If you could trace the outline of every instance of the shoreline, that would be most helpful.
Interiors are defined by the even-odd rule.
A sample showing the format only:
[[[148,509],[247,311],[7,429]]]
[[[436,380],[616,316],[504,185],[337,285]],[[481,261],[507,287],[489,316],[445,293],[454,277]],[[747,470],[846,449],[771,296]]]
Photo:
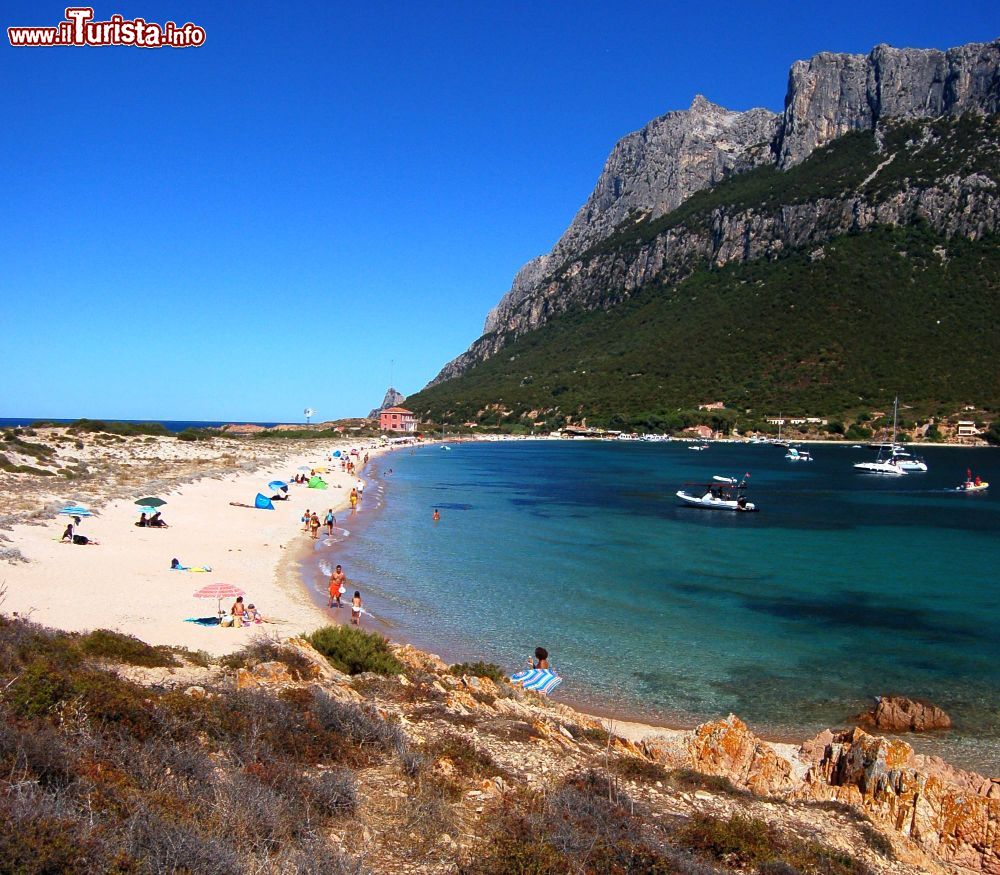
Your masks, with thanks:
[[[614,726],[617,735],[637,743],[655,736],[683,734],[706,722],[725,717],[723,713],[658,717],[643,710],[641,705],[618,707],[602,699],[599,694],[573,694],[560,691],[550,700],[555,704],[567,707],[587,717],[601,721],[606,727]],[[432,641],[416,629],[381,623],[363,622],[363,629],[381,634],[394,644],[411,647],[441,659],[448,664],[484,658],[482,653],[445,641]],[[818,723],[808,726],[771,726],[753,721],[748,724],[754,733],[769,744],[782,747],[795,747],[825,729],[839,731],[855,725],[846,714],[842,721]],[[939,755],[934,745],[921,743],[934,740],[933,734],[925,738],[913,734],[895,735],[884,733],[886,737],[899,738],[914,746],[917,752],[929,756]],[[375,457],[363,473],[367,483],[389,489],[388,478],[381,477]],[[350,613],[339,615],[323,609],[332,623],[346,623]],[[416,447],[430,450],[450,440],[429,440]],[[484,438],[464,438],[465,442],[497,442],[497,437]],[[333,547],[328,554],[332,564],[339,561],[338,546]],[[302,585],[310,590],[310,586],[303,572]],[[517,667],[501,666],[505,670],[515,671]],[[372,520],[369,516],[361,525],[366,525]],[[973,768],[971,764],[965,763],[961,768]],[[533,440],[527,437],[511,440]],[[317,601],[323,595],[317,591]]]

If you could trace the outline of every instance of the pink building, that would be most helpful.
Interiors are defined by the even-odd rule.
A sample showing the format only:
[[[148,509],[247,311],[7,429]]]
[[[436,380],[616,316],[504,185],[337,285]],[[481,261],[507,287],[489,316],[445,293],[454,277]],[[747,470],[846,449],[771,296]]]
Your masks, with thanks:
[[[413,412],[401,407],[396,406],[382,410],[380,414],[380,428],[384,431],[414,432],[416,429],[416,420]]]

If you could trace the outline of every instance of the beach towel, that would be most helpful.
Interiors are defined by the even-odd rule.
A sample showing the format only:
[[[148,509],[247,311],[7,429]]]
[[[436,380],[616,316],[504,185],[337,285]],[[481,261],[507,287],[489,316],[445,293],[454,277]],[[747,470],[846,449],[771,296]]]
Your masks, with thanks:
[[[557,688],[562,682],[562,678],[556,675],[552,671],[545,669],[527,669],[516,673],[510,677],[511,684],[519,685],[526,690],[533,690],[547,695]]]
[[[184,622],[189,622],[204,626],[218,626],[220,621],[218,616],[213,617],[191,618],[184,619]]]
[[[204,565],[202,566],[196,566],[188,567],[180,565],[174,566],[171,570],[194,572],[211,572],[212,570],[211,566]]]

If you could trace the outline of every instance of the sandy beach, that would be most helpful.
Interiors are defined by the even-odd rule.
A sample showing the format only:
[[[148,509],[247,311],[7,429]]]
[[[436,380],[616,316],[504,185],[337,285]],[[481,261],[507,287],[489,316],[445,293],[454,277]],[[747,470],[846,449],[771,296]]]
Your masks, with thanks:
[[[310,597],[299,579],[296,546],[310,540],[299,522],[304,510],[347,509],[350,490],[356,479],[325,459],[332,450],[368,446],[372,441],[315,442],[307,449],[297,442],[285,449],[244,453],[244,442],[218,441],[226,458],[217,458],[202,476],[192,472],[192,460],[211,454],[206,447],[165,438],[152,445],[130,438],[131,447],[119,449],[123,469],[127,456],[152,449],[156,458],[174,454],[173,464],[156,470],[157,478],[131,477],[81,487],[56,483],[47,495],[39,485],[26,497],[24,475],[3,475],[2,489],[7,509],[19,502],[22,520],[5,530],[5,547],[17,550],[27,561],[15,561],[0,568],[0,584],[7,589],[2,611],[27,617],[41,624],[72,631],[106,628],[134,635],[149,643],[182,646],[216,655],[236,650],[257,633],[295,635],[332,622]],[[192,594],[206,584],[228,582],[246,591],[245,602],[255,604],[269,623],[238,629],[200,626],[185,619],[214,615],[217,601],[192,598]],[[272,479],[288,480],[299,467],[326,467],[327,491],[291,484],[287,501],[274,501],[274,511],[234,506],[230,502],[253,503],[258,490]],[[56,503],[81,502],[95,512],[77,530],[100,545],[82,546],[59,541],[70,518],[53,512]],[[170,527],[157,529],[135,527],[139,514],[135,499],[149,494],[166,500],[162,515]],[[210,574],[170,570],[173,557],[186,566],[211,566]],[[170,484],[170,470],[197,479]],[[224,610],[233,603],[223,599]]]

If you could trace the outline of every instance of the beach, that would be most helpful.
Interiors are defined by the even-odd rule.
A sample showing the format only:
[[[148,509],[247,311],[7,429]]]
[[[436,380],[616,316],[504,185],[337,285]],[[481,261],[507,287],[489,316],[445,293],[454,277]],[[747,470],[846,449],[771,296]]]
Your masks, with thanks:
[[[309,536],[299,520],[307,508],[323,516],[329,507],[338,513],[347,508],[350,491],[357,478],[326,459],[330,452],[371,445],[370,440],[272,442],[262,447],[256,442],[223,440],[183,443],[171,438],[131,438],[114,444],[113,455],[102,451],[96,439],[85,439],[84,451],[72,451],[102,475],[79,483],[3,473],[0,496],[9,512],[1,546],[24,557],[0,568],[0,583],[6,590],[1,610],[70,632],[106,628],[133,635],[149,643],[185,647],[218,655],[236,650],[257,634],[296,635],[331,622],[301,585],[297,565]],[[217,600],[192,598],[194,591],[219,581],[240,587],[268,622],[238,629],[201,626],[184,620],[215,615]],[[300,469],[325,468],[326,491],[291,483],[287,501],[273,501],[274,511],[234,505],[230,502],[253,505],[257,491],[274,479],[288,481]],[[78,531],[99,545],[72,545],[59,539],[71,517],[54,512],[58,506],[80,502],[96,514],[83,519]],[[167,501],[161,512],[168,528],[138,528],[136,499],[151,495]],[[209,573],[170,570],[174,557],[185,567],[210,566]],[[233,599],[223,599],[222,608],[228,611]],[[370,446],[370,455],[383,451]]]

